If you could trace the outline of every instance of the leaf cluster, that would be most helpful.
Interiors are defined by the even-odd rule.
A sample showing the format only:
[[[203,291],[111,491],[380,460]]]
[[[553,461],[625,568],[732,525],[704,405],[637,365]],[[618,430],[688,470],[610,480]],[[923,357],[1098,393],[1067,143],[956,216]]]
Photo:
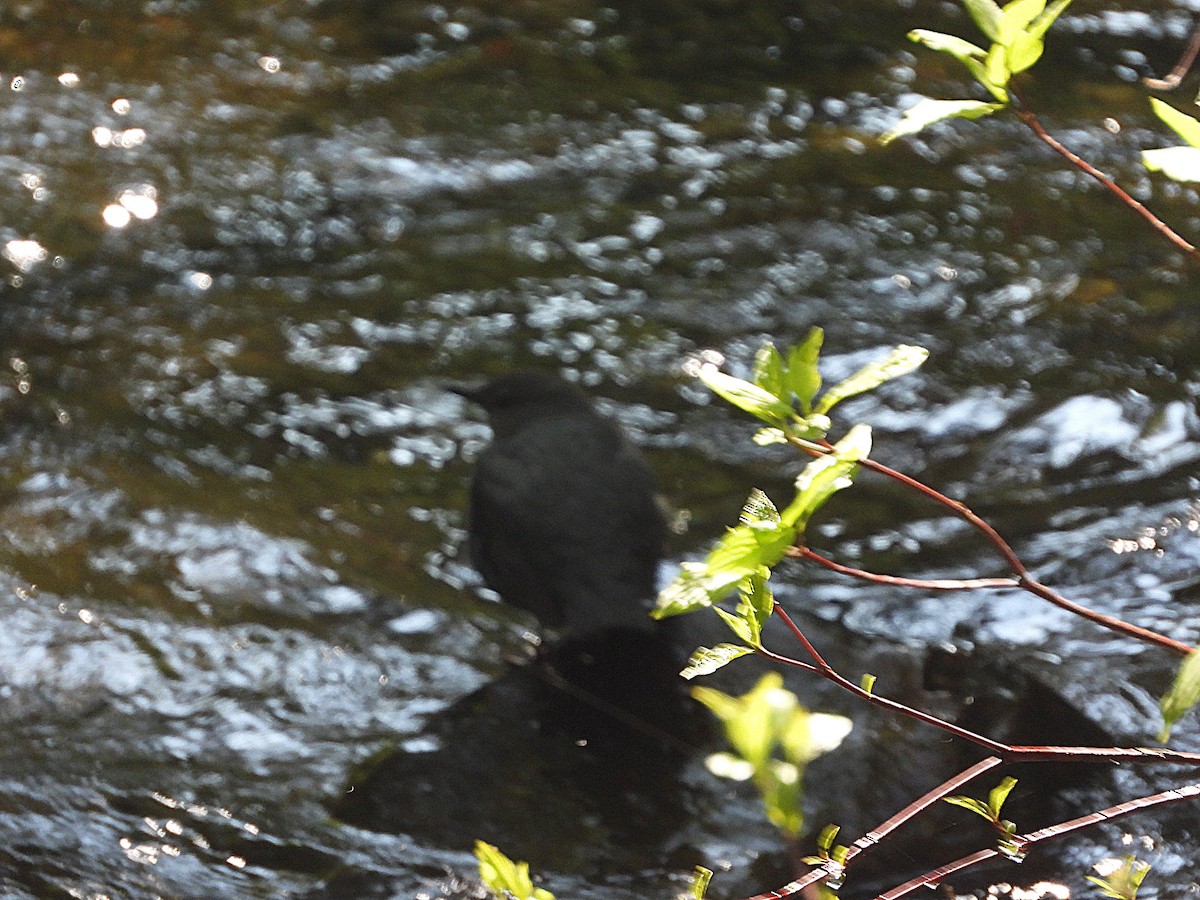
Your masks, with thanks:
[[[999,833],[999,850],[1009,858],[1019,861],[1024,857],[1024,852],[1015,839],[1016,825],[1012,822],[1001,817],[1002,809],[1011,791],[1018,781],[1012,777],[1006,777],[994,788],[990,791],[986,802],[967,796],[960,795],[945,798],[945,802],[967,809],[988,820]]]
[[[993,97],[993,101],[924,99],[905,112],[900,122],[880,139],[884,145],[899,137],[916,133],[935,122],[952,117],[976,119],[1005,108],[1012,102],[1008,87],[1012,77],[1031,68],[1043,55],[1045,33],[1069,5],[1072,0],[1013,0],[1002,7],[991,0],[962,0],[976,25],[991,42],[987,49],[955,36],[923,29],[912,30],[908,35],[910,39],[931,49],[949,54],[963,63],[978,83]]]
[[[803,771],[806,765],[819,756],[836,748],[850,731],[851,723],[845,717],[811,712],[801,705],[795,694],[785,689],[779,672],[769,672],[746,694],[736,697],[711,688],[697,686],[692,692],[694,697],[710,709],[722,723],[731,751],[714,754],[706,761],[713,774],[737,780],[753,780],[761,796],[770,821],[785,834],[795,837],[802,831],[804,820],[801,804]]]
[[[757,353],[750,381],[740,379],[707,366],[697,376],[718,395],[767,424],[756,438],[760,443],[789,442],[817,455],[797,476],[794,497],[781,511],[762,490],[754,489],[746,501],[738,525],[728,529],[702,562],[684,562],[677,578],[660,593],[653,615],[660,619],[712,606],[737,593],[738,601],[735,610],[715,609],[740,642],[698,649],[684,673],[688,678],[714,671],[733,659],[761,648],[761,630],[775,608],[768,582],[771,570],[804,535],[812,515],[836,492],[850,486],[861,462],[871,450],[871,432],[867,425],[854,425],[835,445],[824,442],[831,425],[828,412],[840,402],[916,369],[928,356],[924,348],[900,345],[884,358],[868,364],[822,393],[818,364],[824,331],[814,327],[804,341],[782,354],[769,342]]]
[[[1148,862],[1140,861],[1131,855],[1124,858],[1114,869],[1099,864],[1093,867],[1099,871],[1103,869],[1108,873],[1097,876],[1087,876],[1088,880],[1100,888],[1102,895],[1113,900],[1136,900],[1136,896],[1142,882],[1152,867]]]
[[[499,900],[554,900],[554,895],[548,891],[534,886],[529,871],[529,865],[524,862],[514,862],[496,847],[478,839],[475,844],[475,855],[478,860],[480,879],[486,888]]]

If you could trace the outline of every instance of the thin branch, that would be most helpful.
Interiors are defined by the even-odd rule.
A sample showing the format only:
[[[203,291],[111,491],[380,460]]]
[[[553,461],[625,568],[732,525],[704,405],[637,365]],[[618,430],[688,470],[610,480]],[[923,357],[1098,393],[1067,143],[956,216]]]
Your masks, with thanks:
[[[1167,91],[1174,90],[1181,82],[1193,65],[1200,50],[1200,23],[1198,23],[1192,34],[1189,44],[1187,48],[1177,64],[1167,76],[1162,79],[1148,78],[1143,78],[1142,83],[1150,89]]]
[[[1007,745],[910,706],[869,691],[839,673],[825,662],[783,607],[776,602],[774,611],[805,647],[808,653],[817,661],[816,665],[798,660],[761,648],[759,652],[773,661],[811,671],[867,702],[932,726],[983,748],[1009,763],[1052,761],[1065,762],[1170,763],[1195,767],[1200,766],[1200,753],[1157,748],[1084,747],[1027,745]]]
[[[1009,577],[965,579],[917,579],[876,573],[839,563],[824,556],[803,545],[796,545],[786,550],[786,555],[795,558],[809,560],[836,572],[854,577],[865,581],[928,590],[965,590],[985,588],[1012,587],[1020,587],[1019,579]]]
[[[1083,172],[1099,182],[1127,206],[1141,217],[1172,244],[1195,260],[1200,260],[1200,251],[1171,228],[1146,207],[1122,188],[1109,176],[1067,148],[1048,133],[1033,112],[1022,106],[1013,105],[1012,110],[1024,124],[1032,130],[1037,137]]]
[[[1022,853],[1042,841],[1062,836],[1071,832],[1103,822],[1113,820],[1154,806],[1178,802],[1200,796],[1200,784],[1192,784],[1184,787],[1133,800],[1028,834],[1015,837],[1014,841]],[[936,886],[948,875],[971,867],[983,861],[996,858],[1003,855],[998,849],[991,849],[975,853],[938,868],[878,896],[875,900],[896,900],[914,892],[919,888]]]
[[[1107,821],[1111,821],[1156,806],[1189,800],[1200,796],[1200,784],[1192,784],[1133,800],[1013,838],[1019,852],[1023,854],[1038,844]],[[923,887],[936,887],[948,876],[968,869],[982,862],[998,858],[1005,854],[995,848],[978,851],[930,871],[878,896],[875,900],[899,900]],[[825,864],[807,873],[800,878],[778,889],[753,896],[745,900],[782,900],[799,895],[804,888],[842,873]],[[917,803],[940,793],[944,796],[949,790],[942,791],[947,785],[954,784],[950,790],[996,765],[990,757],[940,786]],[[903,823],[894,823],[901,813],[855,843],[847,855],[847,861],[864,840],[870,846],[877,842],[879,837]]]
[[[1033,578],[1012,548],[993,527],[962,503],[952,499],[933,488],[887,466],[869,459],[859,462],[864,467],[899,481],[951,510],[983,533],[1006,561],[1016,576],[1019,586],[1037,596],[1103,627],[1159,646],[1181,655],[1187,655],[1195,648],[1188,644],[1108,615],[1094,611],[1070,600]]]
[[[867,457],[858,462],[861,467],[886,476],[903,484],[950,510],[981,532],[1003,558],[1016,577],[1015,583],[1008,579],[983,579],[939,582],[935,581],[920,582],[872,573],[835,563],[801,546],[788,551],[788,555],[809,558],[832,569],[870,581],[930,589],[955,589],[959,587],[1019,587],[1061,608],[1103,627],[1185,656],[1196,649],[1191,645],[1109,615],[1097,612],[1072,601],[1033,578],[1014,550],[993,527],[968,507],[910,476]],[[819,447],[808,442],[792,442],[803,451],[814,456],[832,452],[832,445],[824,441]]]

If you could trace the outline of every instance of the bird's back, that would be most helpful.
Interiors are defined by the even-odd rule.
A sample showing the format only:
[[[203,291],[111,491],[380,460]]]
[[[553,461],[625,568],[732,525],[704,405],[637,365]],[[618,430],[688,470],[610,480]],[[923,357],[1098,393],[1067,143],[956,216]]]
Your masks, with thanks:
[[[664,518],[655,500],[652,474],[637,450],[623,439],[616,426],[587,409],[567,409],[528,419],[512,432],[497,438],[480,458],[471,491],[471,558],[489,585],[507,601],[533,612],[543,622],[580,635],[618,628],[643,629],[651,627],[647,616],[666,533]]]

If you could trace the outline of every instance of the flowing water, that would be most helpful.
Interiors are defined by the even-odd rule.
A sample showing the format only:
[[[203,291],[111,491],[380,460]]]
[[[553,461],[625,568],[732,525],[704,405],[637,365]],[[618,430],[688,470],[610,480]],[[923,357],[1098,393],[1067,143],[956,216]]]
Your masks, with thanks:
[[[507,678],[505,659],[533,623],[483,597],[462,551],[466,479],[488,430],[446,385],[522,366],[552,368],[586,387],[645,450],[681,523],[672,558],[698,557],[757,485],[782,501],[802,461],[749,441],[754,427],[684,375],[686,360],[704,351],[743,374],[764,338],[784,345],[825,327],[828,381],[904,342],[931,349],[921,371],[839,409],[875,427],[875,457],[967,502],[1006,535],[1035,574],[1075,599],[1195,644],[1200,633],[1199,325],[1196,266],[1009,118],[952,124],[882,149],[876,139],[918,95],[964,97],[964,72],[903,38],[914,26],[973,34],[954,4],[745,0],[417,4],[403,0],[20,0],[0,6],[0,240],[7,260],[0,304],[0,884],[6,897],[469,897],[470,833],[530,859],[559,898],[671,897],[697,862],[718,868],[711,896],[737,897],[787,881],[787,862],[747,786],[716,782],[695,760],[662,776],[679,824],[624,848],[575,807],[481,817],[503,786],[463,775],[463,841],[428,826],[420,809],[375,828],[330,816],[362,765],[388,751],[450,771],[472,726],[432,724],[474,692]],[[1049,692],[1058,712],[1023,720],[1025,742],[1152,741],[1174,661],[1011,591],[937,595],[854,583],[827,572],[785,565],[778,592],[849,674],[878,673],[878,692],[942,711],[985,707],[978,697]],[[1056,28],[1026,93],[1054,133],[1121,181],[1192,240],[1200,236],[1200,195],[1141,171],[1136,151],[1178,142],[1150,114],[1138,76],[1165,73],[1185,45],[1194,16],[1175,4],[1077,4]],[[819,518],[814,542],[837,559],[913,577],[1004,574],[994,554],[947,513],[880,479],[865,478]],[[789,680],[807,703],[854,716],[856,733],[809,788],[812,828],[835,819],[854,837],[937,783],[925,756],[941,735],[881,714],[800,676]],[[1200,876],[1192,806],[1079,835],[1044,853],[1076,889],[1094,861],[1134,849],[1157,865],[1146,885],[1176,897]],[[1065,792],[1064,818],[1187,780],[1148,770]],[[974,679],[923,688],[920,669],[933,651],[980,660]],[[874,877],[895,884],[918,864],[900,849]],[[548,791],[518,758],[511,774],[528,798]],[[1012,866],[979,877],[1017,882]]]

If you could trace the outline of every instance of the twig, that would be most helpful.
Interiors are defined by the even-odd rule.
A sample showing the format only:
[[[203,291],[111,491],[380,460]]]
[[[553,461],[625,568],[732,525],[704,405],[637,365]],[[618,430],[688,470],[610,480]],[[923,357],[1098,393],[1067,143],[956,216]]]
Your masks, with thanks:
[[[881,574],[842,564],[828,558],[803,545],[796,545],[786,550],[786,555],[795,558],[809,560],[841,574],[845,574],[862,580],[885,584],[929,590],[964,590],[997,587],[1020,587],[1019,579],[1009,577],[965,579],[919,579]]]
[[[1034,113],[1022,105],[1013,105],[1013,111],[1024,124],[1032,130],[1037,137],[1083,172],[1099,182],[1127,206],[1140,216],[1172,244],[1195,260],[1200,260],[1200,251],[1171,228],[1146,207],[1122,188],[1109,176],[1064,146],[1046,131]]]
[[[1163,748],[1136,748],[1030,745],[1010,745],[997,741],[915,708],[874,693],[842,675],[825,662],[783,607],[777,602],[773,610],[802,644],[815,663],[807,663],[764,649],[758,652],[774,661],[812,671],[836,685],[870,703],[932,726],[968,741],[1003,759],[1006,763],[1056,761],[1061,762],[1164,763],[1200,767],[1200,752],[1175,751]]]
[[[1017,836],[1013,839],[1022,854],[1039,842],[1061,836],[1076,830],[1106,821],[1113,820],[1153,806],[1177,802],[1200,796],[1200,784],[1194,784],[1130,801],[1026,835]],[[919,888],[936,886],[948,875],[971,867],[982,861],[996,858],[1003,855],[998,849],[991,849],[977,852],[931,871],[879,896],[875,900],[896,900],[914,892]]]
[[[1200,23],[1198,23],[1192,34],[1189,44],[1187,48],[1177,64],[1165,78],[1159,79],[1146,77],[1142,79],[1142,84],[1151,89],[1168,91],[1173,90],[1179,85],[1190,69],[1200,51]]]
[[[1019,853],[1024,854],[1037,844],[1107,821],[1111,821],[1155,806],[1190,800],[1200,795],[1200,784],[1193,784],[1126,802],[1080,817],[1012,838]],[[912,805],[854,843],[846,856],[846,863],[875,844],[910,818],[914,809],[917,813],[980,774],[995,767],[1000,762],[993,757],[984,760],[934,789]],[[923,887],[935,887],[948,876],[1004,855],[998,848],[981,850],[939,867],[877,896],[875,900],[897,900]],[[780,888],[750,897],[745,900],[780,900],[796,896],[805,888],[834,876],[840,876],[847,866],[841,866],[841,872],[827,863]]]
[[[947,508],[981,532],[1003,558],[1016,577],[1015,581],[1011,579],[979,579],[955,581],[921,581],[877,574],[835,563],[799,544],[788,551],[788,555],[810,559],[837,571],[870,581],[930,589],[951,589],[989,587],[1019,587],[1057,606],[1103,627],[1158,646],[1184,656],[1196,649],[1191,645],[1109,615],[1097,612],[1070,600],[1034,578],[1012,548],[994,528],[966,505],[907,475],[867,457],[859,461],[860,466],[893,479]],[[793,441],[794,445],[809,455],[816,456],[834,451],[831,444],[823,442],[818,446],[806,441]]]

